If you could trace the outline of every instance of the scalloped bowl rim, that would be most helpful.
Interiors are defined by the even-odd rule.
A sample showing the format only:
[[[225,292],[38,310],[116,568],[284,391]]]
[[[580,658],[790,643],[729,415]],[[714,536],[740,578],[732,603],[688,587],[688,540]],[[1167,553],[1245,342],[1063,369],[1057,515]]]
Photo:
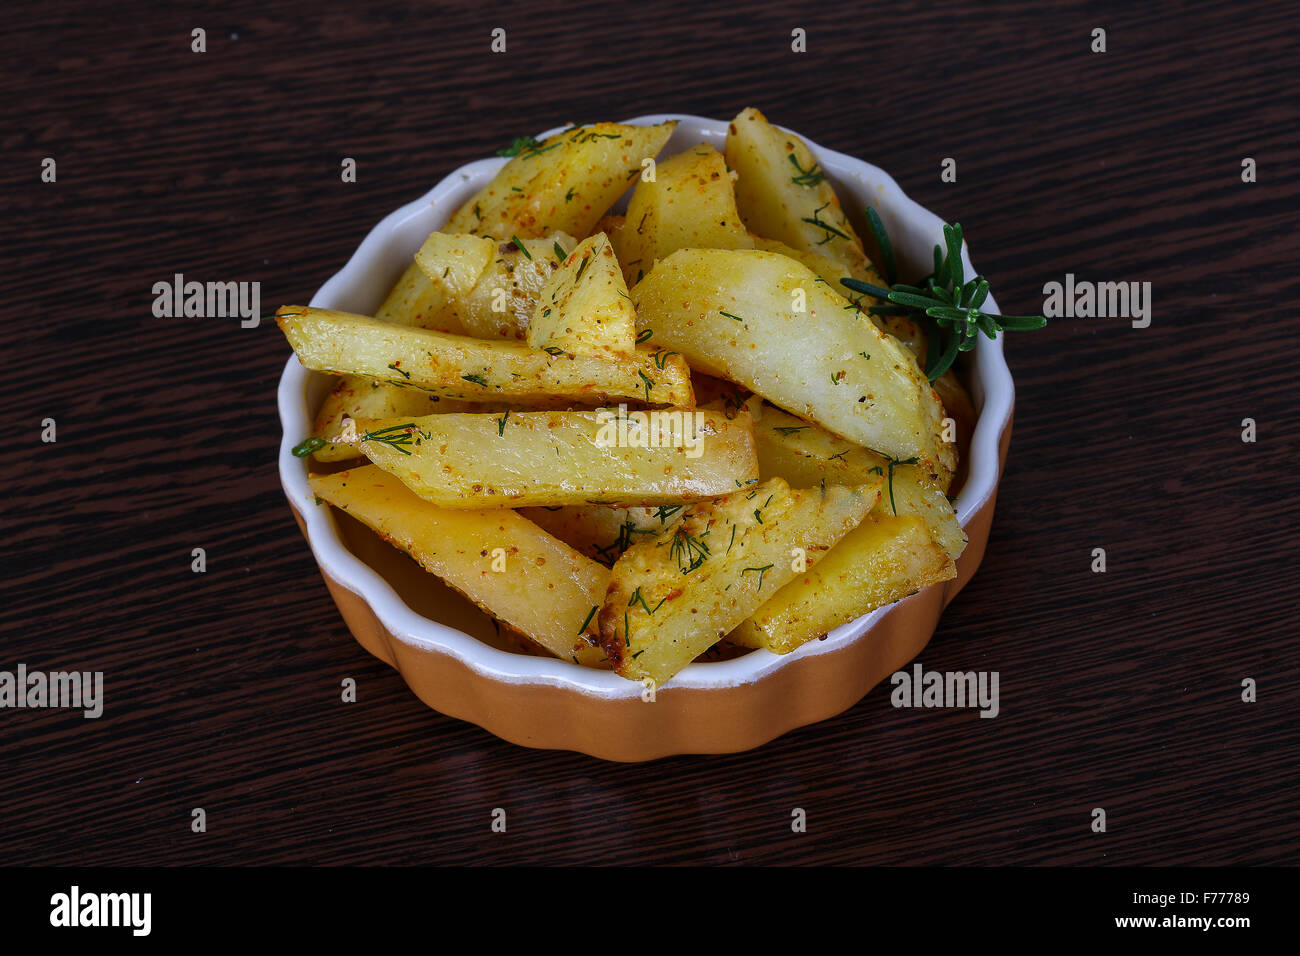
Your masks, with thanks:
[[[312,374],[291,354],[278,387],[278,407],[283,430],[278,466],[285,494],[302,519],[313,555],[324,573],[367,603],[393,638],[450,655],[482,676],[499,681],[553,686],[609,700],[640,697],[644,686],[611,673],[584,667],[568,661],[516,653],[492,647],[470,635],[413,611],[381,575],[349,551],[339,534],[329,507],[317,507],[307,482],[307,460],[294,457],[291,449],[311,431],[314,414],[307,406],[307,387]],[[968,475],[954,506],[962,526],[995,492],[1000,472],[998,441],[1011,416],[1014,388],[999,336],[994,341],[982,337],[973,353],[983,399],[968,453]],[[347,289],[370,270],[399,226],[426,213],[431,205],[452,209],[490,179],[507,159],[480,159],[457,168],[420,198],[390,213],[369,232],[345,266],[322,285],[309,304],[321,308],[335,308]],[[886,605],[832,631],[824,640],[809,642],[790,654],[780,656],[760,648],[725,662],[693,662],[666,684],[666,688],[718,689],[754,683],[797,656],[830,653],[865,634],[893,605]],[[803,139],[825,170],[860,201],[865,190],[875,190],[879,210],[892,238],[898,228],[921,231],[934,242],[942,242],[942,220],[906,196],[893,178],[876,166]],[[686,114],[653,114],[622,121],[629,125],[653,125],[676,119],[674,139],[691,130],[690,141],[711,140],[721,148],[729,122]],[[963,246],[963,261],[967,276],[976,273]],[[556,127],[536,136],[539,141],[567,127]],[[983,308],[996,313],[997,305],[990,296]]]

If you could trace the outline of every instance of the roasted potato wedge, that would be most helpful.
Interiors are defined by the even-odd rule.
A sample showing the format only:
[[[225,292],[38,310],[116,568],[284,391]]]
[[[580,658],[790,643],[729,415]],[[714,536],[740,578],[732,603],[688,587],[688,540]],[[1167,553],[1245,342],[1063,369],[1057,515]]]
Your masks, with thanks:
[[[568,353],[589,355],[612,354],[630,355],[635,349],[635,318],[626,284],[608,237],[599,232],[578,245],[540,291],[527,331],[526,340],[531,347],[541,349],[560,349]]]
[[[741,384],[788,411],[817,422],[836,434],[899,459],[916,457],[935,472],[954,473],[955,447],[943,440],[943,407],[910,353],[856,310],[805,266],[785,256],[758,250],[680,250],[661,262],[631,293],[639,328],[652,330],[650,342],[683,354],[694,369]]]
[[[931,535],[922,517],[915,515],[872,515],[853,529],[802,574],[796,576],[729,635],[729,640],[742,646],[766,648],[777,653],[787,653],[841,625],[921,589],[955,577],[956,572],[952,559]]]
[[[443,288],[447,301],[445,310],[468,335],[486,339],[523,340],[542,290],[551,280],[577,241],[566,233],[558,232],[541,239],[511,239],[501,243],[486,237],[435,233],[425,245],[417,259],[432,283]],[[485,250],[488,254],[480,270],[474,271]]]
[[[433,410],[428,399],[365,376],[341,375],[338,383],[327,396],[317,414],[313,433],[320,437],[330,438],[346,417],[385,417],[389,415],[424,414]],[[376,313],[375,318],[401,325],[463,334],[465,330],[449,306],[446,290],[435,287],[415,263],[407,268]],[[339,461],[357,457],[356,451],[349,446],[330,443],[316,450],[313,457],[322,462]]]
[[[352,374],[448,398],[492,402],[506,401],[603,403],[609,399],[633,399],[653,404],[689,407],[694,404],[688,368],[681,356],[639,349],[630,356],[586,356],[532,349],[518,342],[498,342],[405,327],[363,316],[302,306],[284,306],[277,312],[277,322],[305,367],[320,371]]]
[[[768,404],[757,407],[752,400],[744,406],[751,412],[761,478],[780,477],[795,486],[810,487],[821,484],[863,484],[878,476],[884,480],[880,498],[873,509],[873,515],[918,515],[924,520],[932,535],[954,561],[963,552],[967,541],[943,486],[918,465],[904,464],[847,441],[810,422],[798,418]]]
[[[728,171],[724,157],[711,144],[701,143],[659,163],[653,181],[642,177],[632,194],[623,225],[611,236],[628,285],[633,284],[652,269],[655,262],[682,248],[711,248],[724,249],[753,248],[754,240],[746,230],[737,210],[733,184],[734,175]]]
[[[582,553],[606,565],[612,565],[631,544],[645,536],[660,534],[675,524],[685,509],[685,505],[650,507],[621,507],[595,504],[574,506],[520,507],[519,513]]]
[[[644,127],[599,122],[562,131],[533,146],[526,147],[504,165],[494,180],[457,210],[443,230],[491,236],[501,240],[537,238],[561,231],[580,237],[589,236],[595,224],[620,197],[643,168],[643,160],[655,158],[669,138],[676,123]]]
[[[688,408],[630,413],[625,406],[617,409],[489,414],[448,414],[358,422],[347,436],[372,462],[400,479],[421,497],[445,508],[487,508],[602,503],[629,506],[673,505],[721,494],[757,481],[758,467],[748,414],[729,420],[722,412]]]
[[[616,671],[624,677],[661,685],[745,620],[798,574],[808,554],[827,550],[863,519],[876,499],[879,485],[853,488],[839,486],[793,491],[780,478],[690,507],[672,530],[632,545],[614,565],[606,597],[599,613],[601,642]]]
[[[374,466],[365,466],[329,475],[312,475],[308,481],[316,496],[355,517],[460,592],[493,617],[514,628],[557,657],[595,666],[605,657],[580,635],[594,632],[594,609],[601,601],[611,572],[507,508],[485,511],[441,509],[420,498],[392,476]]]
[[[735,192],[739,212],[749,230],[767,238],[777,240],[797,250],[818,254],[839,262],[852,275],[860,275],[868,263],[862,243],[844,213],[833,188],[805,143],[798,136],[771,125],[759,110],[750,107],[735,117],[730,125],[726,143],[726,162],[737,174]]]

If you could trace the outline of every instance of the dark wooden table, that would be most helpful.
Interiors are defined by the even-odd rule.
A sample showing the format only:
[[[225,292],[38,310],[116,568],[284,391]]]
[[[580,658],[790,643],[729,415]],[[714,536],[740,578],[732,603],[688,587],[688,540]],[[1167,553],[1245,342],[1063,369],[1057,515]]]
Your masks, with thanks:
[[[673,3],[452,10],[232,2],[206,11],[60,2],[29,10],[3,27],[4,407],[6,412],[0,668],[103,670],[107,709],[98,721],[65,711],[0,710],[0,864],[571,863],[1210,864],[1297,863],[1296,402],[1297,25],[1286,4],[1055,5],[845,6]],[[1152,325],[1068,317],[1008,343],[1018,394],[1016,430],[987,558],[921,658],[927,669],[999,671],[1002,714],[892,709],[886,684],[843,715],[741,755],[615,766],[576,754],[526,751],[428,709],[348,635],[284,502],[276,471],[275,387],[289,349],[272,324],[244,330],[235,319],[154,318],[152,284],[172,277],[261,282],[264,310],[309,298],[379,219],[461,164],[556,123],[672,110],[727,118],[751,103],[818,142],[882,165],[921,203],[966,226],[973,255],[1008,313],[1040,310],[1043,283],[1065,277],[1153,283]],[[340,704],[339,681],[357,679],[360,702]],[[489,832],[492,808],[508,809],[508,834]],[[494,26],[507,28],[507,53],[488,52]],[[808,833],[791,833],[791,807],[808,811]],[[357,159],[357,183],[340,182],[341,158]],[[1107,833],[1090,832],[1092,807],[1108,811]],[[191,833],[191,808],[206,808],[207,833]],[[807,30],[808,53],[789,51],[793,28]],[[958,182],[940,182],[943,158],[958,160]],[[191,53],[192,28],[207,29],[207,53]],[[1093,27],[1107,29],[1107,53],[1091,53]],[[41,182],[42,158],[57,160],[57,183]],[[1242,183],[1242,158],[1257,160],[1258,182]],[[207,549],[207,573],[190,571],[194,547]],[[41,442],[42,419],[57,420],[57,443]],[[1245,677],[1258,681],[1258,702],[1241,701]],[[1090,571],[1096,547],[1107,550],[1107,573]],[[1257,421],[1258,441],[1242,442],[1242,419]]]

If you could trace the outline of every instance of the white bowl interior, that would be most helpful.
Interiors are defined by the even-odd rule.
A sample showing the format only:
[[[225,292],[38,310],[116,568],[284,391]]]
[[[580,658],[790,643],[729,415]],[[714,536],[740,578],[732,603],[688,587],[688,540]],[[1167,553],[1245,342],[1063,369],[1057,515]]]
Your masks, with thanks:
[[[443,650],[493,679],[556,685],[608,699],[640,696],[642,686],[611,673],[522,652],[466,599],[400,555],[351,519],[316,503],[307,483],[307,460],[292,456],[292,447],[310,434],[315,411],[330,387],[332,377],[307,370],[291,355],[281,380],[277,399],[283,428],[279,462],[284,491],[303,517],[314,556],[331,577],[365,600],[396,639]],[[373,315],[427,236],[491,178],[507,160],[496,158],[473,162],[453,172],[421,198],[396,210],[372,229],[343,269],[329,279],[309,302],[312,306]],[[893,242],[902,272],[929,272],[934,244],[942,242],[942,220],[908,198],[888,174],[867,163],[804,140],[830,176],[846,210],[855,213],[871,204],[879,213]],[[1012,412],[1013,387],[999,338],[981,340],[967,358],[971,396],[979,415],[968,454],[966,480],[954,505],[962,525],[992,494],[998,475],[998,439]],[[668,686],[711,688],[741,685],[758,679],[795,655],[827,653],[866,631],[887,608],[882,608],[836,629],[824,640],[810,642],[788,656],[759,649],[729,660],[691,663]],[[678,124],[662,155],[671,155],[704,140],[723,149],[728,122],[681,114],[656,114],[623,121],[637,126],[676,120]],[[962,251],[967,276],[975,273],[966,248]],[[991,296],[984,310],[998,312]],[[563,126],[537,136],[541,140]]]

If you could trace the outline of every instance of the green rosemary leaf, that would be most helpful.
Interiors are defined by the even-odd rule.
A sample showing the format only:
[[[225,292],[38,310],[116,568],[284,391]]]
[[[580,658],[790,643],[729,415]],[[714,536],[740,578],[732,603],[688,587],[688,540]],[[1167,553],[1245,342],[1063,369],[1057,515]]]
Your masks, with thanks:
[[[326,440],[316,437],[309,437],[297,445],[292,450],[292,454],[296,457],[300,458],[309,455],[330,443]]]
[[[870,227],[876,239],[880,252],[886,281],[892,286],[897,278],[897,264],[893,248],[882,221],[874,209],[868,206],[866,213]]]

